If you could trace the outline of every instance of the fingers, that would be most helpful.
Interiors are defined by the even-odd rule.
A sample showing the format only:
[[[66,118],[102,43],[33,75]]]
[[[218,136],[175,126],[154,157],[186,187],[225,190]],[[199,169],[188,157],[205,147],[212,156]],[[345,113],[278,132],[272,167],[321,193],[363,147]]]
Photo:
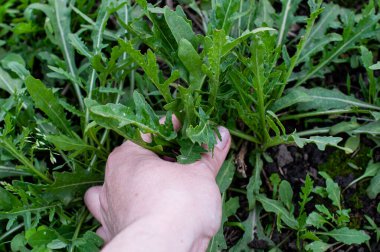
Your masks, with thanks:
[[[97,186],[89,188],[85,194],[84,199],[86,205],[88,209],[95,218],[100,222],[102,222],[102,218],[100,202],[100,195],[102,188],[102,186]]]
[[[104,241],[106,243],[108,243],[110,241],[109,234],[108,236],[109,232],[103,227],[99,227],[96,232],[97,235],[101,237]]]
[[[174,114],[172,117],[172,121],[173,127],[175,131],[178,131],[181,126],[181,124],[177,117]],[[145,142],[150,143],[152,142],[152,139],[151,134],[141,134],[141,137]],[[164,124],[166,119],[166,117],[162,117],[159,121],[160,124]]]
[[[218,137],[217,140],[217,144],[215,145],[214,152],[209,152],[205,154],[203,154],[201,160],[197,161],[193,165],[197,166],[199,165],[203,165],[209,168],[215,176],[216,176],[224,161],[227,156],[231,143],[231,137],[229,132],[226,128],[222,127],[219,127],[218,129],[221,136],[221,141]]]

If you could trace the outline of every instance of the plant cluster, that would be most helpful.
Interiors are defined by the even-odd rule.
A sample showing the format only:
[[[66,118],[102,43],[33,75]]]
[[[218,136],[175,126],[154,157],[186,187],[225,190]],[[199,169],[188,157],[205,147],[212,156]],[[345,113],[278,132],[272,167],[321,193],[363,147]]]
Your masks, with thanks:
[[[325,251],[336,246],[369,243],[371,237],[363,231],[351,226],[350,209],[345,208],[340,187],[325,171],[318,174],[325,180],[325,186],[314,186],[311,176],[307,175],[298,197],[291,184],[276,174],[271,177],[272,196],[265,192],[262,174],[265,163],[273,162],[267,151],[278,145],[295,145],[301,148],[312,143],[322,152],[329,146],[342,150],[347,154],[355,155],[364,138],[371,143],[370,162],[362,175],[353,181],[348,187],[370,179],[366,186],[369,199],[376,199],[380,189],[380,162],[373,157],[380,144],[380,79],[376,71],[380,70],[379,55],[380,3],[370,0],[357,11],[319,0],[284,0],[280,1],[258,0],[235,1],[225,0],[178,0],[175,7],[149,3],[145,0],[128,1],[124,0],[40,0],[9,0],[0,6],[0,155],[0,250],[25,251],[97,251],[103,241],[93,232],[98,226],[83,205],[83,193],[89,186],[101,184],[108,154],[126,138],[161,155],[170,156],[185,164],[198,160],[205,151],[213,149],[218,137],[216,126],[222,125],[228,128],[233,136],[232,152],[217,177],[223,200],[223,225],[210,244],[209,251],[249,251],[248,244],[254,239],[265,240],[273,251],[280,251],[282,244],[275,244],[271,239],[271,232],[287,230],[296,237],[297,249],[305,251]],[[245,232],[236,243],[228,246],[222,228],[233,225]],[[231,193],[235,190],[240,192],[248,202],[246,219],[233,221],[242,202]],[[379,241],[379,228],[372,216],[365,216],[367,233],[376,232],[372,239]],[[233,189],[233,179],[248,176],[248,184],[242,189]],[[181,130],[175,132],[171,120],[174,115],[181,123]],[[144,143],[140,133],[152,133],[152,143]]]

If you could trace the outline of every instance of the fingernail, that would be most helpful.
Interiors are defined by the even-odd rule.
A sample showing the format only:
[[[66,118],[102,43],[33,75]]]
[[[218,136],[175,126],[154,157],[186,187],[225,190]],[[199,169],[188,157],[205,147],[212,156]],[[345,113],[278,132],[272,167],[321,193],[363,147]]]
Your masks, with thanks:
[[[221,138],[221,141],[218,136],[217,138],[217,142],[216,147],[221,150],[223,150],[228,142],[230,135],[227,129],[223,127],[218,127],[218,130],[220,134]]]

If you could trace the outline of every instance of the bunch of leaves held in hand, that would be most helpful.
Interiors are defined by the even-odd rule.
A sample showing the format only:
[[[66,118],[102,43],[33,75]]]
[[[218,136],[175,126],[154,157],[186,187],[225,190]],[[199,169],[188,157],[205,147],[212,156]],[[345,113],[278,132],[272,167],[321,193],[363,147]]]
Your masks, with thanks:
[[[216,130],[217,125],[225,125],[234,137],[231,157],[245,144],[250,144],[249,158],[252,170],[245,194],[249,205],[249,218],[238,223],[245,235],[230,249],[244,251],[255,234],[267,240],[272,248],[277,247],[262,230],[260,215],[264,212],[277,214],[277,229],[289,228],[297,233],[298,248],[316,251],[316,247],[331,248],[325,236],[347,244],[339,235],[352,232],[360,236],[356,243],[367,241],[368,237],[361,231],[347,229],[349,211],[341,208],[340,199],[331,199],[340,193],[332,179],[325,173],[327,196],[339,210],[333,213],[321,205],[306,218],[305,205],[313,188],[310,178],[306,180],[300,208],[296,219],[291,186],[282,180],[277,201],[275,193],[270,200],[262,192],[263,157],[269,160],[267,150],[280,144],[294,144],[302,148],[305,144],[314,144],[322,151],[329,145],[353,154],[357,149],[364,134],[378,146],[380,131],[380,82],[375,73],[380,63],[375,63],[380,15],[375,1],[369,1],[359,13],[320,1],[274,1],[282,7],[275,9],[269,0],[249,1],[182,1],[174,8],[149,4],[145,0],[131,1],[114,0],[90,1],[47,0],[43,1],[26,0],[21,2],[9,1],[0,7],[0,125],[0,177],[4,179],[0,188],[0,249],[17,251],[66,249],[70,251],[96,251],[102,242],[93,232],[97,225],[82,204],[83,192],[92,185],[101,184],[106,159],[113,147],[128,139],[159,154],[174,157],[181,163],[191,163],[200,158],[205,146],[212,151],[218,137]],[[223,223],[228,223],[228,217],[235,214],[239,206],[238,198],[229,196],[228,190],[235,175],[234,162],[229,158],[217,178],[223,198]],[[346,93],[329,87],[325,77],[334,73],[343,65],[361,69],[359,93],[363,99],[354,98],[351,77],[347,76]],[[210,244],[209,251],[215,251],[227,248],[222,227]],[[376,198],[378,175],[373,174],[369,194]],[[327,118],[328,122],[324,128],[314,128],[313,118]],[[290,120],[298,120],[310,126],[296,128],[286,125]],[[182,127],[178,132],[174,131],[171,118],[178,117]],[[140,133],[152,133],[152,143],[144,143]],[[351,120],[329,120],[348,114]],[[162,125],[159,121],[164,115],[166,119]]]

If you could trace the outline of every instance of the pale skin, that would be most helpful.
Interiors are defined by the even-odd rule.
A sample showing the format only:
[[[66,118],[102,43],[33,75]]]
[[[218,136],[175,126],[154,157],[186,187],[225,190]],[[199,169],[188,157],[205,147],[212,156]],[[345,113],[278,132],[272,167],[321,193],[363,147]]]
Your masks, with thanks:
[[[105,245],[102,251],[131,251],[135,252],[144,251],[192,251],[197,252],[206,250],[209,242],[219,229],[221,220],[221,196],[215,178],[228,153],[232,139],[227,129],[219,126],[219,131],[222,138],[215,147],[213,154],[210,152],[203,155],[202,159],[192,164],[186,165],[164,160],[152,152],[141,147],[129,141],[114,149],[107,161],[104,185],[90,188],[85,194],[85,202],[89,210],[97,220],[102,224],[96,233],[104,239]]]

